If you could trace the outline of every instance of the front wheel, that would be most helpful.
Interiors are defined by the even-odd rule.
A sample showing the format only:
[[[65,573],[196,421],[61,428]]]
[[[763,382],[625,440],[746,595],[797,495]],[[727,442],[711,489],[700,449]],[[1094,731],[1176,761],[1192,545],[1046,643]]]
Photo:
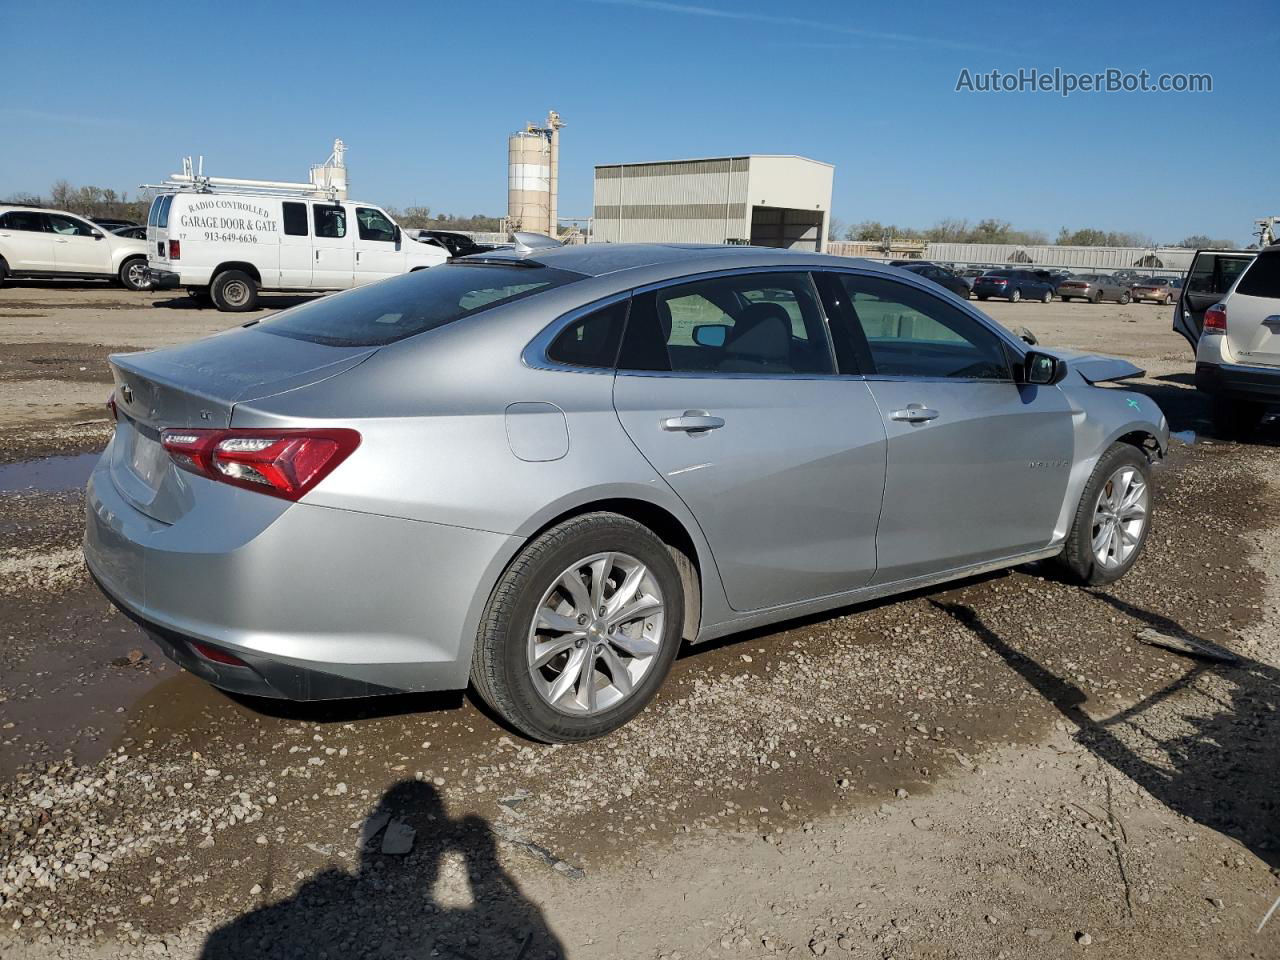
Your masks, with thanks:
[[[1100,291],[1094,293],[1090,299],[1090,302],[1095,305],[1101,302],[1102,297]]]
[[[118,273],[119,280],[122,286],[131,291],[140,291],[146,289],[148,285],[147,276],[147,266],[145,258],[135,257],[125,260]]]
[[[219,310],[233,312],[243,312],[253,310],[257,304],[257,284],[251,276],[241,270],[226,270],[216,276],[210,288],[210,294],[214,304]]]
[[[655,695],[679,650],[685,606],[680,576],[668,547],[648,528],[622,515],[599,512],[573,518],[548,530],[524,548],[501,577],[491,597],[477,637],[471,672],[473,687],[488,704],[521,733],[544,742],[582,741],[607,734],[634,718]]]
[[[1130,303],[1132,298],[1129,292],[1125,291],[1121,296],[1118,301],[1120,305],[1126,305]]]
[[[1020,301],[1021,297],[1021,293],[1020,289],[1016,288],[1012,292],[1009,297],[1009,301],[1012,303],[1016,303]]]
[[[1152,507],[1151,466],[1146,454],[1130,444],[1116,442],[1103,454],[1087,482],[1060,560],[1082,582],[1092,585],[1114,582],[1124,576],[1139,558],[1147,538]]]
[[[1053,298],[1053,294],[1052,290],[1046,290],[1041,298],[1041,302],[1047,304],[1052,302]]]

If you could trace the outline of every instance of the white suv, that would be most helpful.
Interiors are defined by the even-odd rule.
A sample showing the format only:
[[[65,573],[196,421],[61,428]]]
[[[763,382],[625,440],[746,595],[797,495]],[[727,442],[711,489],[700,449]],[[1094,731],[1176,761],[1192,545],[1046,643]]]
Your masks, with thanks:
[[[124,238],[75,214],[43,208],[0,204],[0,284],[8,277],[71,279],[116,279],[129,290],[146,289],[147,244],[145,240]]]
[[[1215,425],[1226,433],[1246,432],[1259,425],[1269,404],[1280,403],[1280,245],[1272,245],[1255,254],[1250,251],[1199,252],[1190,270],[1185,290],[1174,315],[1174,327],[1196,346],[1196,388],[1211,395]]]

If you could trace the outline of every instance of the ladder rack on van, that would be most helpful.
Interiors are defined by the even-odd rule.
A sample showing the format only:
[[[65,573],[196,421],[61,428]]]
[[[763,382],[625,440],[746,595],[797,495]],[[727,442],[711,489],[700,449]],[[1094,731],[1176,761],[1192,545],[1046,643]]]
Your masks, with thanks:
[[[183,159],[183,173],[171,174],[169,178],[159,184],[142,184],[139,188],[165,192],[176,191],[204,193],[212,193],[220,191],[268,196],[287,196],[336,201],[345,190],[336,184],[320,185],[315,183],[212,177],[203,174],[203,156],[197,169],[190,156]]]

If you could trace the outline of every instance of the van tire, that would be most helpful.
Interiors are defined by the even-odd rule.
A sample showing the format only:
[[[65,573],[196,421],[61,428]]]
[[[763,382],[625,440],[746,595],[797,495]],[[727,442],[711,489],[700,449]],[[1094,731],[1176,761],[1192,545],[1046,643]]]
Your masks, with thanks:
[[[147,289],[148,283],[146,276],[146,257],[128,257],[122,264],[118,272],[118,279],[121,286],[130,291],[141,291]]]
[[[231,312],[244,312],[253,310],[257,307],[258,293],[257,284],[253,277],[244,271],[232,269],[223,271],[214,278],[210,287],[210,295],[214,304],[220,311]]]

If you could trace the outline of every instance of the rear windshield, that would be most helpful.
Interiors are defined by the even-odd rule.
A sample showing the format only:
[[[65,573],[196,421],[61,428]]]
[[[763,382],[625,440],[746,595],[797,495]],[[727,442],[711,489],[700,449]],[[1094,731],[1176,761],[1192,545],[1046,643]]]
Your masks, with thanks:
[[[446,264],[377,283],[350,293],[324,298],[285,312],[262,322],[259,329],[273,334],[331,346],[376,346],[390,344],[502,304],[510,303],[583,278],[581,274],[540,266],[512,266],[485,264]]]

